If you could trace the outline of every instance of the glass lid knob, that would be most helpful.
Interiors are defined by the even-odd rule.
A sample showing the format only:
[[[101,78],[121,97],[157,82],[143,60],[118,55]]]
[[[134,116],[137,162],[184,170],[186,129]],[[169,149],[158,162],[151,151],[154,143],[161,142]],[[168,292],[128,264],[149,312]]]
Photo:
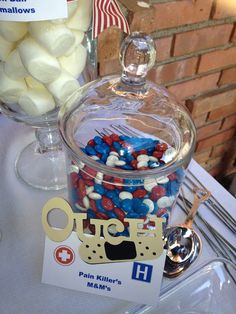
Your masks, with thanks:
[[[134,32],[125,39],[122,44],[120,50],[120,62],[122,66],[122,75],[121,79],[125,84],[134,85],[141,85],[145,84],[146,76],[149,69],[153,67],[156,57],[156,52],[154,43],[151,37],[143,33],[138,32]]]

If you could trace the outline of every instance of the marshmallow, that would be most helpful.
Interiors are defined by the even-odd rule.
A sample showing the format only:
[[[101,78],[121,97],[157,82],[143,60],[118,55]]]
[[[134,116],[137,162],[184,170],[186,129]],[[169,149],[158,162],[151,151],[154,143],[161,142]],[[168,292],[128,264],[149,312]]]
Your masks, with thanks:
[[[7,104],[13,104],[17,103],[20,96],[27,88],[24,79],[14,80],[7,76],[5,72],[4,71],[4,67],[2,63],[0,61],[0,97],[1,101]]]
[[[8,56],[10,53],[14,48],[14,43],[10,42],[6,40],[1,35],[0,37],[0,61],[5,61]]]
[[[71,74],[72,76],[77,77],[79,76],[84,69],[86,64],[87,51],[85,47],[84,46],[80,44],[75,50],[73,53],[68,56],[64,56],[58,59],[60,63],[62,68]]]
[[[69,28],[83,31],[87,31],[89,27],[91,19],[92,13],[92,5],[93,1],[91,0],[79,0],[77,8],[72,16],[67,20],[66,24]]]
[[[41,115],[46,113],[54,109],[55,107],[55,103],[53,98],[47,91],[36,89],[29,89],[23,93],[20,97],[18,102],[21,107],[27,114],[35,116]]]
[[[73,15],[76,10],[78,5],[78,1],[77,0],[75,1],[71,1],[67,2],[68,18],[69,18]],[[56,20],[51,20],[52,23],[58,24],[65,23],[67,19],[54,19]]]
[[[75,41],[75,37],[71,31],[71,30],[67,28],[64,24],[58,24],[52,23],[48,21],[41,21],[29,23],[29,31],[32,37],[41,45],[49,51],[52,55],[57,57],[61,56],[73,45]]]
[[[13,50],[15,51],[12,51],[6,60],[6,61],[4,65],[4,69],[6,74],[13,79],[23,78],[24,77],[28,75],[28,73],[22,63],[19,53],[17,49]]]
[[[36,79],[43,83],[49,83],[55,80],[60,74],[61,70],[60,65],[55,57],[51,56],[44,48],[39,45],[36,41],[29,37],[21,42],[18,48],[21,59],[23,64],[29,73]]]
[[[0,21],[0,32],[1,36],[5,38],[7,41],[14,42],[19,40],[23,38],[27,32],[27,23],[23,22],[14,22],[4,21]]]
[[[76,30],[72,30],[72,32],[75,37],[75,41],[73,45],[72,44],[71,48],[63,55],[68,56],[73,53],[76,48],[77,48],[79,44],[81,44],[84,38],[84,32]]]
[[[79,82],[72,76],[68,73],[64,71],[62,71],[60,76],[54,81],[47,86],[49,91],[54,97],[58,104],[61,105],[65,102],[72,93],[80,87]]]
[[[32,89],[36,89],[47,90],[45,86],[41,83],[35,79],[31,76],[27,76],[26,78],[25,76],[26,85],[27,83],[28,88]]]

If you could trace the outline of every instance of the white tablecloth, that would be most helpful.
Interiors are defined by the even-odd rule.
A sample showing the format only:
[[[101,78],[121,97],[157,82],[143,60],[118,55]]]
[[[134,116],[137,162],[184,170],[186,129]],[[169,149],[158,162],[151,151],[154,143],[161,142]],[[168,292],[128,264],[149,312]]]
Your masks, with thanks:
[[[0,115],[0,227],[2,234],[2,239],[0,242],[0,314],[69,314],[84,313],[95,314],[125,313],[130,304],[127,302],[74,291],[46,285],[41,283],[41,279],[44,244],[44,235],[41,224],[41,210],[46,201],[55,196],[66,196],[66,191],[48,192],[38,190],[28,187],[16,177],[14,170],[14,162],[21,149],[34,138],[32,129],[23,125],[14,122]],[[228,205],[235,217],[236,205],[235,199],[229,194],[211,177],[201,168],[197,164],[193,162],[191,166],[194,171],[199,171],[205,183],[208,182],[209,189],[214,190],[220,199],[224,198],[224,204]],[[201,258],[198,263],[203,259],[214,257],[207,244],[204,248]],[[182,221],[182,216],[176,211],[175,216]],[[223,226],[216,220],[215,224],[219,224],[218,229]]]

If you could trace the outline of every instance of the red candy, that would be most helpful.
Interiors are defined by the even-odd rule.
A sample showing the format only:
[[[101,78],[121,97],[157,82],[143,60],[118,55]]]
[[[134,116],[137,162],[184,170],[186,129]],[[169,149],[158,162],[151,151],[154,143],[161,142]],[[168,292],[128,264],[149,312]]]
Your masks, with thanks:
[[[156,201],[161,197],[166,195],[166,189],[164,187],[160,186],[154,186],[156,187],[152,187],[154,188],[152,189],[150,197],[152,201]]]
[[[99,210],[97,209],[95,200],[90,199],[90,206],[93,211],[96,212]]]
[[[114,207],[113,203],[111,199],[105,196],[102,196],[102,200],[101,203],[104,208],[105,209],[109,211],[114,209]]]
[[[70,174],[70,179],[73,186],[73,187],[77,187],[78,185],[79,178],[77,173],[73,172]]]
[[[86,186],[83,180],[81,179],[79,179],[78,186],[78,193],[79,191],[82,198],[86,196]]]
[[[92,139],[88,141],[87,145],[92,146],[94,147],[95,145],[95,141]]]
[[[104,213],[102,212],[97,212],[96,215],[97,218],[107,220],[110,218]]]
[[[144,189],[139,189],[141,190],[137,190],[133,192],[133,197],[136,198],[143,198],[147,193],[148,192]]]
[[[138,169],[137,168],[138,161],[135,159],[131,161],[130,164],[134,169]]]
[[[167,150],[166,149],[168,148],[168,145],[165,143],[161,143],[160,145],[160,143],[156,145],[156,150],[159,151],[163,152]]]
[[[138,157],[140,155],[148,155],[147,152],[147,150],[143,150],[145,149],[138,151],[137,153]]]
[[[152,155],[157,158],[161,158],[163,154],[163,152],[159,151],[154,151]],[[159,145],[159,144],[158,143],[158,145]]]
[[[109,136],[105,135],[104,137],[103,135],[103,140],[107,145],[111,146],[113,142],[111,138]]]
[[[105,188],[108,190],[113,191],[111,190],[115,190],[115,186],[112,184],[105,182],[102,183],[102,184],[104,187]]]
[[[114,178],[113,182],[115,182],[113,183],[117,185],[114,187],[120,190],[124,187],[122,186],[123,182],[123,179],[116,177],[117,178]]]
[[[120,141],[120,137],[116,134],[111,134],[110,137],[112,140],[112,141],[119,142]]]
[[[119,220],[123,221],[126,215],[124,211],[119,208],[115,207],[117,208],[114,208],[114,211],[116,215]]]

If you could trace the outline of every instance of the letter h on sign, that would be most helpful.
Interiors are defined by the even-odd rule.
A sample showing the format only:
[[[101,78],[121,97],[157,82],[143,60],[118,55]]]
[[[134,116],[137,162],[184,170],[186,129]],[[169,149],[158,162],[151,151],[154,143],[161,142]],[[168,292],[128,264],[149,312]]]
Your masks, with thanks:
[[[132,275],[132,279],[141,281],[148,282],[150,283],[151,281],[153,266],[151,265],[140,263],[134,262],[133,267]]]

